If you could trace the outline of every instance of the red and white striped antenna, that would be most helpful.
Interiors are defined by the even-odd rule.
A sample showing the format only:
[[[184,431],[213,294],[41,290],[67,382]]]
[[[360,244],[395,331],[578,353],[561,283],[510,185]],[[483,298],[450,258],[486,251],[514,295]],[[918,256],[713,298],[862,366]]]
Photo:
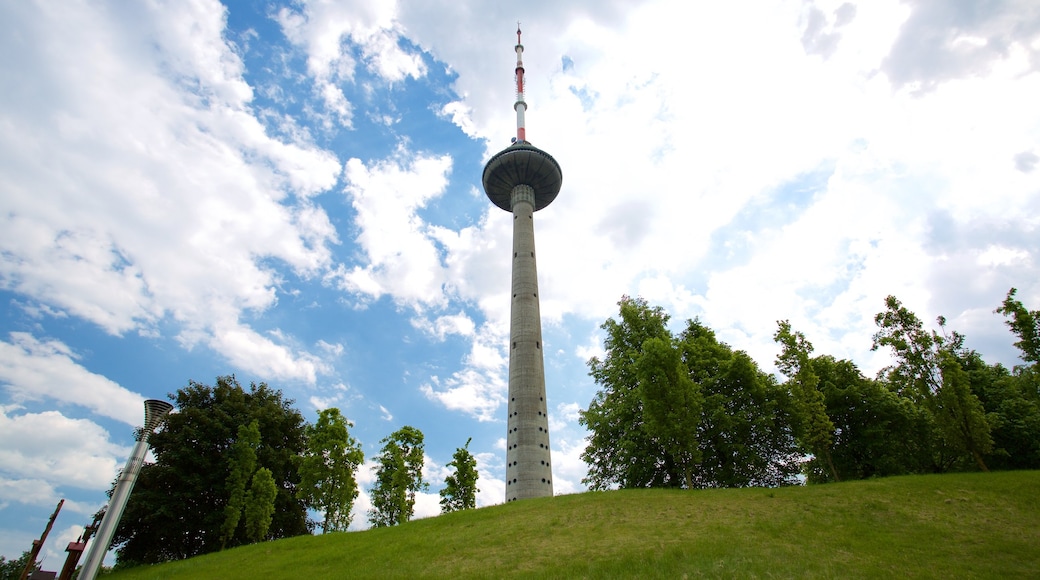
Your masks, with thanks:
[[[521,143],[526,142],[525,127],[525,113],[527,105],[524,99],[524,68],[522,60],[523,48],[521,41],[521,34],[520,23],[518,20],[517,39],[517,43],[515,49],[517,56],[517,60],[515,72],[517,97],[514,106],[517,116],[517,130],[516,141]]]

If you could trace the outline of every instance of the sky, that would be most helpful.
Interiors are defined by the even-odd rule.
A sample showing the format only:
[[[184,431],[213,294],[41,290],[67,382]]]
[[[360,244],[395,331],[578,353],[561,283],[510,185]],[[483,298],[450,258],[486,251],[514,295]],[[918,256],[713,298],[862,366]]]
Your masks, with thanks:
[[[139,2],[0,0],[0,429],[0,554],[17,558],[40,534],[59,499],[67,500],[43,551],[45,569],[60,570],[66,546],[90,520],[133,446],[133,429],[143,423],[142,401],[227,374],[279,388],[311,422],[321,408],[340,407],[367,453],[353,527],[365,528],[372,463],[383,437],[407,424],[425,432],[428,491],[418,501],[417,516],[433,516],[452,453],[469,439],[479,467],[479,506],[503,502],[511,220],[480,189],[483,164],[515,136],[514,73],[517,20],[523,28],[528,140],[554,156],[563,167],[563,188],[553,204],[535,214],[546,374],[556,494],[582,492],[584,432],[577,419],[598,388],[587,375],[587,359],[602,353],[602,325],[623,295],[640,296],[670,313],[676,329],[695,316],[772,373],[777,320],[790,320],[822,353],[851,359],[870,375],[891,362],[888,352],[871,352],[874,316],[891,293],[927,322],[942,314],[989,363],[1020,363],[997,307],[1012,286],[1028,308],[1040,308],[1040,5],[1033,0],[990,2],[923,0],[709,2],[590,0],[518,3],[428,0],[279,1],[151,0]]]

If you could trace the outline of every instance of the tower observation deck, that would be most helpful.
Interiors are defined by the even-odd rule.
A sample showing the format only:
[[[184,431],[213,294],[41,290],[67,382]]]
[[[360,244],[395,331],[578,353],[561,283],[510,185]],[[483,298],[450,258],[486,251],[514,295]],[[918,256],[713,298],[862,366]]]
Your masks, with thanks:
[[[517,57],[516,73],[517,99],[514,108],[517,114],[517,135],[512,145],[492,157],[485,166],[482,181],[486,194],[495,205],[513,214],[512,275],[510,321],[506,471],[506,501],[553,495],[549,434],[539,305],[533,213],[549,205],[556,197],[562,187],[562,170],[554,158],[526,141],[524,118],[525,111],[521,32],[518,26],[516,51]]]

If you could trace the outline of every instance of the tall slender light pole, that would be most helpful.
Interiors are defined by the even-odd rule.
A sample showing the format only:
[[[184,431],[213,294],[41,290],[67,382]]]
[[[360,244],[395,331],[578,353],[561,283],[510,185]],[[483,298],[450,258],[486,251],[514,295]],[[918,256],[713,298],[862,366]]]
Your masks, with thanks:
[[[120,475],[88,556],[78,576],[79,580],[94,580],[101,566],[102,562],[111,542],[148,451],[148,438],[169,412],[173,410],[173,405],[165,401],[153,399],[144,401],[145,421],[137,442],[125,466]]]

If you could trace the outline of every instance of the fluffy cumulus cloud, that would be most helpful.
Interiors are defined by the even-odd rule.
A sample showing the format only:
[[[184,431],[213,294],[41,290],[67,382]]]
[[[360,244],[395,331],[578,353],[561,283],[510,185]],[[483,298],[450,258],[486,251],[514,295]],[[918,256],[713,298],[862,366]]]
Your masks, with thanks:
[[[216,2],[142,4],[121,8],[78,4],[62,7],[25,3],[5,7],[4,21],[20,32],[3,34],[3,51],[20,57],[3,68],[4,84],[16,88],[0,96],[0,122],[5,128],[0,139],[0,187],[5,193],[0,242],[0,284],[117,334],[150,330],[168,318],[183,325],[182,338],[189,345],[218,328],[225,337],[207,342],[233,360],[260,360],[252,354],[260,347],[276,352],[267,371],[276,376],[314,380],[315,366],[308,355],[271,341],[233,339],[241,311],[261,312],[276,303],[278,276],[262,260],[277,260],[305,277],[327,267],[336,234],[324,212],[310,198],[335,184],[340,168],[334,156],[306,142],[284,142],[270,137],[249,108],[253,90],[242,80],[243,64],[223,37],[226,10]]]
[[[314,91],[320,98],[326,111],[334,115],[340,126],[352,128],[354,107],[346,98],[340,84],[354,82],[355,70],[359,62],[386,82],[392,83],[409,77],[418,78],[425,74],[425,65],[420,55],[401,46],[400,26],[396,20],[397,2],[369,2],[363,1],[337,2],[324,0],[315,2],[305,2],[296,7],[282,7],[275,17],[287,38],[306,54],[307,69],[313,79]]]
[[[52,339],[41,340],[31,334],[17,332],[11,334],[8,341],[0,341],[0,384],[14,401],[23,402],[27,401],[54,400],[65,406],[82,406],[99,415],[109,417],[131,425],[138,425],[141,421],[142,404],[144,397],[125,388],[105,377],[88,371],[77,362],[78,356],[66,345],[60,341]]]
[[[882,69],[897,86],[907,85],[925,91],[933,89],[941,83],[950,80],[984,76],[1005,61],[1014,60],[1023,72],[1040,70],[1040,6],[1028,0],[978,4],[970,2],[948,2],[941,0],[913,0],[908,2],[910,14],[892,48],[892,53],[882,62]]]
[[[507,335],[497,331],[490,325],[483,325],[470,344],[470,350],[463,361],[463,368],[444,379],[434,376],[420,387],[421,392],[429,399],[438,402],[448,409],[467,413],[482,421],[491,421],[497,419],[497,412],[506,398],[507,386],[505,379],[508,361],[504,352]]]
[[[0,434],[6,442],[0,453],[0,475],[3,479],[0,501],[6,502],[15,501],[39,505],[55,501],[57,487],[64,486],[92,489],[103,489],[110,485],[118,470],[119,462],[129,455],[129,449],[111,443],[104,429],[92,421],[67,418],[59,412],[23,413],[9,407],[0,409]]]
[[[346,163],[347,192],[357,213],[356,224],[359,232],[356,241],[365,254],[365,265],[338,272],[335,277],[344,289],[373,298],[388,294],[398,301],[416,307],[445,305],[444,285],[446,280],[440,254],[429,233],[429,227],[416,213],[431,199],[443,193],[451,167],[451,157],[414,154],[401,145],[392,158],[367,165],[356,157]]]

